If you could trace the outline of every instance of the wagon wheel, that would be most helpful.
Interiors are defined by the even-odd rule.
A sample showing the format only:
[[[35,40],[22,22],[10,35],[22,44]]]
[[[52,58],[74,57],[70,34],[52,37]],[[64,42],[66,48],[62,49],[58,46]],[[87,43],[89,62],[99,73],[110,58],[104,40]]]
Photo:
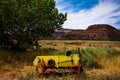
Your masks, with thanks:
[[[37,73],[41,74],[39,73],[45,73],[46,72],[45,63],[43,60],[42,62],[38,63],[38,67],[37,65],[36,68]]]
[[[73,72],[74,73],[76,74],[83,73],[84,70],[83,69],[82,64],[79,64],[77,65],[73,67],[72,66]]]
[[[48,66],[52,68],[53,67],[55,66],[55,61],[52,59],[51,58],[48,62]]]
[[[73,73],[78,74],[78,66],[74,66],[72,69],[73,69]]]
[[[77,74],[78,72],[78,66],[77,65],[75,66],[71,66],[69,69],[69,74],[72,73],[73,73]]]

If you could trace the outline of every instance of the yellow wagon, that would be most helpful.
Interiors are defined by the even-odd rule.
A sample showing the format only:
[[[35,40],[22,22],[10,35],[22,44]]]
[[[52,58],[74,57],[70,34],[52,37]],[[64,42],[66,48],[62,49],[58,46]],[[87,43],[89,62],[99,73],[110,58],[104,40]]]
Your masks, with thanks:
[[[50,69],[57,68],[55,69],[62,68],[66,68],[74,70],[75,73],[78,73],[78,63],[80,59],[79,60],[79,55],[77,54],[72,54],[72,52],[71,51],[67,51],[66,54],[67,55],[55,55],[51,56],[53,55],[43,56],[36,56],[36,57],[33,63],[36,67],[37,72],[40,67],[41,72],[46,72],[46,70],[52,68]]]

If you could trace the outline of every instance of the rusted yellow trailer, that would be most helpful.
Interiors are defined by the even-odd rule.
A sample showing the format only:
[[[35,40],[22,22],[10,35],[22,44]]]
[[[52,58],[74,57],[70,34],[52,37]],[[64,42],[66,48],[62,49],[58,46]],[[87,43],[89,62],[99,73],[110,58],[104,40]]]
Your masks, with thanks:
[[[46,70],[52,68],[50,69],[57,68],[55,69],[62,68],[66,68],[74,70],[75,73],[78,73],[78,63],[80,59],[79,60],[79,55],[77,54],[72,54],[72,52],[71,51],[67,51],[66,54],[67,55],[57,55],[51,56],[53,55],[47,56],[36,56],[36,57],[33,63],[36,67],[37,72],[39,69],[39,72],[45,72]]]

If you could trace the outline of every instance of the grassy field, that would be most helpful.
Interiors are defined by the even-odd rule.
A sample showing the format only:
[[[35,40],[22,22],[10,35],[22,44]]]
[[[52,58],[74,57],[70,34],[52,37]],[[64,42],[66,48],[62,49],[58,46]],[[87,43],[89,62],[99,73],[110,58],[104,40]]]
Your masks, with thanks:
[[[0,80],[38,80],[59,80],[120,80],[120,42],[112,41],[89,41],[71,40],[40,40],[39,42],[41,46],[41,49],[38,51],[30,51],[22,53],[16,53],[0,50]],[[82,60],[86,63],[84,69],[85,70],[83,74],[79,75],[71,74],[67,74],[67,75],[63,73],[61,76],[54,73],[52,74],[54,75],[46,74],[49,75],[46,77],[45,75],[39,76],[41,75],[36,74],[35,70],[35,66],[33,66],[33,61],[36,55],[58,55],[65,54],[66,51],[69,50],[73,51],[73,53],[77,53],[77,48],[83,49],[85,51],[86,55],[83,56],[89,57],[85,59],[89,61],[87,62],[84,61],[86,60]],[[100,64],[101,68],[92,67],[90,68],[86,68],[88,67],[92,64],[90,63],[94,63],[96,61]],[[87,55],[87,54],[92,53],[92,58]],[[98,57],[93,57],[95,56],[93,54],[94,54]]]
[[[64,51],[76,49],[79,47],[80,48],[90,47],[91,46],[99,48],[110,47],[112,47],[120,51],[120,42],[118,41],[119,42],[115,41],[88,41],[74,40],[42,40],[38,42],[42,44],[41,45],[42,47],[40,48],[51,48],[55,49],[59,51]]]

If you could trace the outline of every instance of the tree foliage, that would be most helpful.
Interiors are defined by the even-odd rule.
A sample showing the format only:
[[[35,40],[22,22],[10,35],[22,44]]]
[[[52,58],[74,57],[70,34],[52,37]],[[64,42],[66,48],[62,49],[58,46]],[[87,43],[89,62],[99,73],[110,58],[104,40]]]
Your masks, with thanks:
[[[55,6],[55,1],[53,0],[0,0],[0,47],[3,47],[9,49],[18,49],[22,48],[26,49],[27,48],[31,48],[34,44],[38,44],[35,42],[38,41],[41,35],[42,36],[48,36],[53,32],[55,28],[60,28],[66,19],[67,18],[67,14],[59,13],[57,8]]]

